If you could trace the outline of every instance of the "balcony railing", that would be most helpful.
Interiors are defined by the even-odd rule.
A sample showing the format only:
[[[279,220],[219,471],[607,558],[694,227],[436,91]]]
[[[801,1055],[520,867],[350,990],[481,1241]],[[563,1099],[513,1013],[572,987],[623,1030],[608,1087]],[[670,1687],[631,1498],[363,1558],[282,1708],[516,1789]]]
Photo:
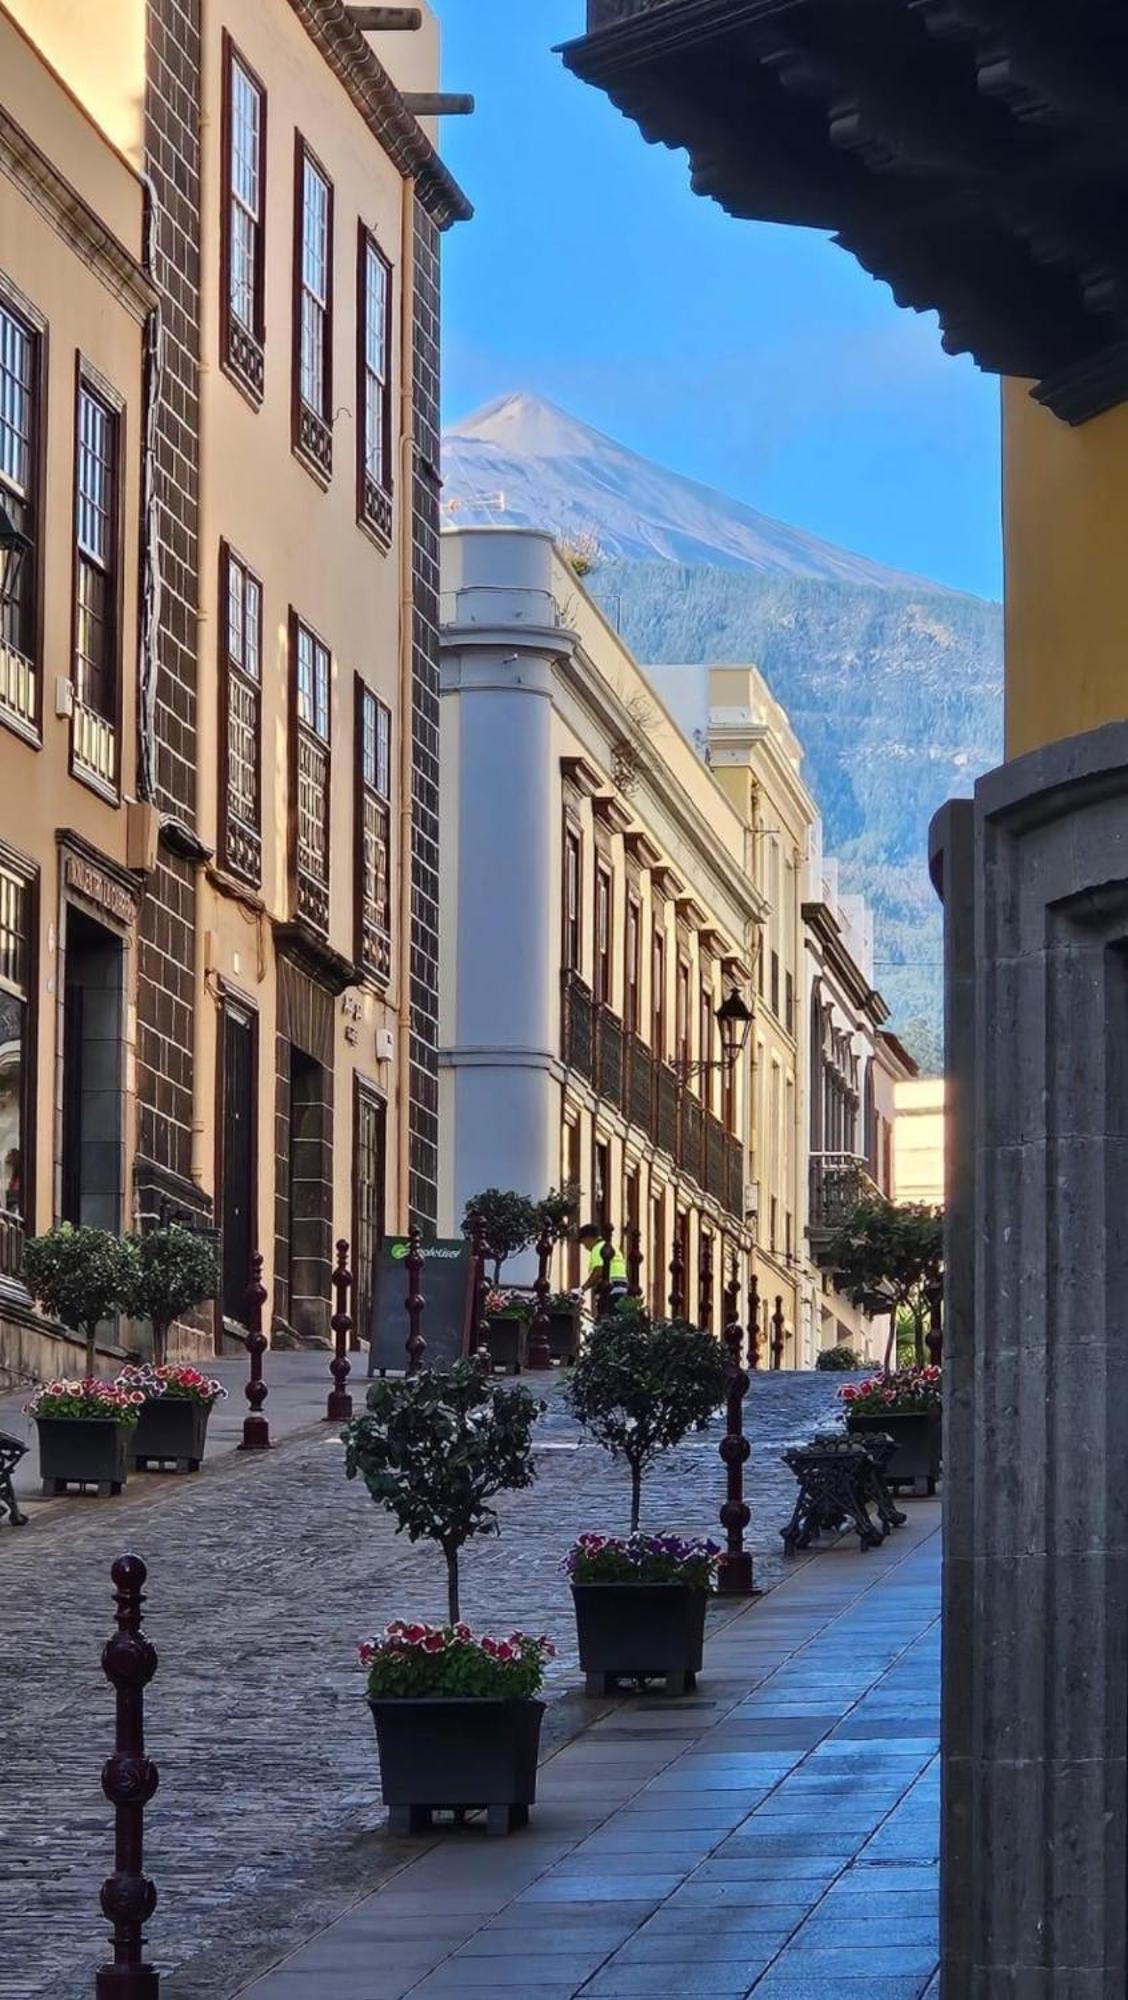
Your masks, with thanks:
[[[617,1014],[595,1002],[589,986],[572,970],[563,974],[561,1048],[564,1065],[593,1086],[600,1100],[618,1111],[731,1215],[743,1219],[744,1157],[742,1144],[698,1099],[686,1092],[674,1067],[659,1058],[638,1035],[626,1032]]]
[[[21,1276],[25,1236],[24,1226],[21,1217],[5,1211],[0,1211],[0,1277],[16,1279]]]
[[[35,668],[22,652],[0,638],[0,709],[29,731],[34,730],[36,722],[36,677]]]
[[[597,1010],[596,1023],[596,1044],[595,1087],[602,1100],[621,1112],[624,1108],[624,1036],[621,1022],[606,1006],[600,1005]]]
[[[627,1037],[627,1067],[626,1114],[632,1124],[646,1133],[648,1137],[654,1137],[655,1113],[655,1065],[652,1053],[636,1034]]]
[[[562,1007],[562,1057],[564,1064],[590,1083],[594,1077],[594,1003],[590,989],[576,971],[569,970],[563,974]]]
[[[830,1233],[840,1227],[861,1201],[880,1197],[880,1191],[863,1157],[849,1153],[813,1153],[810,1162],[810,1191],[809,1224],[812,1232]]]
[[[296,876],[296,914],[320,933],[327,934],[329,927],[329,761],[327,748],[307,730],[298,733],[297,754],[298,778]]]
[[[114,724],[75,696],[72,723],[72,755],[74,766],[92,776],[108,787],[114,786],[116,767],[116,742]]]

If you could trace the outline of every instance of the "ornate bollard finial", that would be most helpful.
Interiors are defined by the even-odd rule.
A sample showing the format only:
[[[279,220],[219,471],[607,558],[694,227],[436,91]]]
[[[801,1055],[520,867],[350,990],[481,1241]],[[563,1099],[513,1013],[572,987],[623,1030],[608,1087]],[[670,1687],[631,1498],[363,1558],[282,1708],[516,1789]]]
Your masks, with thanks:
[[[748,1350],[750,1367],[754,1371],[759,1370],[761,1337],[760,1324],[760,1305],[758,1279],[754,1271],[749,1273],[748,1294]]]
[[[487,1303],[490,1288],[487,1271],[488,1248],[484,1218],[479,1210],[474,1210],[470,1218],[473,1265],[473,1309],[470,1350],[481,1362],[487,1372],[492,1372],[492,1359],[489,1346],[489,1327]]]
[[[331,1277],[336,1301],[331,1323],[335,1339],[334,1355],[330,1363],[330,1372],[334,1385],[328,1395],[325,1421],[348,1423],[353,1416],[353,1402],[346,1388],[351,1369],[346,1343],[352,1327],[352,1319],[349,1312],[349,1298],[353,1280],[348,1266],[349,1242],[342,1238],[336,1244],[336,1266]]]
[[[671,1288],[669,1298],[670,1317],[674,1320],[684,1319],[685,1301],[685,1272],[682,1238],[675,1213],[672,1253],[670,1268]]]
[[[159,1975],[144,1960],[143,1928],[157,1906],[156,1886],[143,1874],[143,1813],[159,1786],[158,1767],[144,1755],[143,1691],[157,1670],[157,1651],[141,1631],[146,1566],[138,1556],[126,1555],[116,1559],[110,1572],[115,1589],[117,1629],[102,1651],[102,1667],[116,1694],[115,1750],[102,1771],[102,1791],[115,1809],[115,1868],[100,1890],[103,1913],[112,1924],[113,1962],[100,1968],[96,1976],[96,2000],[159,2000]]]
[[[245,1342],[249,1358],[249,1377],[243,1391],[251,1410],[244,1419],[240,1450],[262,1450],[270,1447],[269,1422],[261,1410],[269,1392],[263,1377],[263,1356],[269,1344],[262,1330],[263,1307],[268,1297],[262,1279],[264,1257],[256,1253],[251,1260],[250,1279],[245,1296],[244,1312],[247,1331]]]

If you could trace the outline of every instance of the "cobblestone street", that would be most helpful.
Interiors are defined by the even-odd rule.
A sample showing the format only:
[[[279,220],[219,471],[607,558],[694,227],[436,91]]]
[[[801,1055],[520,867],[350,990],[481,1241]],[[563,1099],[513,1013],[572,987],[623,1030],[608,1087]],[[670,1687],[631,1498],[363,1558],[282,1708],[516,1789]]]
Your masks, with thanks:
[[[215,1453],[196,1480],[139,1480],[120,1501],[66,1501],[38,1508],[28,1529],[0,1531],[4,1575],[6,1762],[2,1793],[9,1859],[0,1886],[0,1993],[7,2000],[85,2000],[105,1947],[97,1890],[109,1866],[112,1816],[100,1792],[99,1769],[112,1744],[112,1695],[98,1668],[101,1645],[112,1627],[109,1563],[126,1548],[142,1554],[150,1569],[147,1628],[162,1658],[147,1704],[147,1741],[161,1769],[161,1788],[147,1816],[147,1864],[161,1895],[150,1943],[169,2000],[222,2000],[268,1961],[346,1908],[415,1851],[383,1836],[373,1733],[353,1655],[357,1638],[396,1615],[442,1616],[442,1568],[433,1551],[398,1538],[360,1484],[346,1483],[336,1431],[310,1425],[265,1458],[234,1455],[234,1397]],[[627,1479],[599,1450],[580,1441],[551,1383],[534,1490],[501,1500],[502,1534],[466,1551],[463,1610],[478,1627],[522,1625],[556,1638],[555,1692],[577,1684],[570,1598],[558,1561],[572,1535],[584,1527],[626,1527]],[[761,1582],[781,1575],[778,1529],[789,1513],[794,1485],[777,1452],[833,1409],[835,1378],[781,1374],[755,1378],[747,1407],[753,1447],[749,1485]],[[644,1490],[644,1524],[714,1534],[723,1485],[714,1432],[667,1456]],[[309,1414],[323,1407],[322,1356],[272,1357],[272,1383],[296,1422],[299,1382],[309,1379]],[[569,1693],[553,1718],[561,1737],[599,1714],[601,1706]]]

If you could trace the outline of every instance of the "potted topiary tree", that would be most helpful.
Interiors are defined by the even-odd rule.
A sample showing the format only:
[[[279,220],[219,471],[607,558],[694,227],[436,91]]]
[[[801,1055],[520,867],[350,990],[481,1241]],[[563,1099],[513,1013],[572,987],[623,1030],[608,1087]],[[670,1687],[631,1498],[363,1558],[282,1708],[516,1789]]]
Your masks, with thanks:
[[[30,1292],[48,1313],[85,1339],[85,1377],[95,1376],[97,1328],[131,1306],[136,1272],[136,1248],[132,1240],[101,1229],[64,1222],[26,1242],[21,1272]]]
[[[213,1237],[176,1223],[155,1226],[134,1240],[136,1255],[134,1285],[129,1308],[135,1317],[149,1319],[153,1332],[153,1362],[158,1369],[166,1362],[168,1338],[172,1325],[215,1296],[219,1279],[218,1255]]]
[[[535,1699],[551,1649],[545,1640],[514,1632],[501,1639],[475,1636],[461,1620],[459,1552],[473,1537],[500,1532],[493,1500],[501,1491],[527,1488],[535,1478],[531,1428],[544,1406],[522,1387],[495,1387],[475,1360],[397,1380],[373,1382],[365,1410],[344,1432],[347,1477],[363,1477],[372,1498],[387,1509],[410,1540],[432,1540],[442,1551],[446,1567],[448,1624],[438,1627],[397,1621],[361,1650],[378,1743],[383,1793],[393,1833],[418,1831],[436,1809],[486,1809],[491,1834],[525,1822],[534,1799],[542,1703]]]
[[[525,1294],[512,1290],[492,1288],[487,1294],[485,1308],[489,1332],[489,1352],[492,1365],[519,1374],[526,1365],[528,1337],[534,1309],[532,1300]]]
[[[529,1197],[512,1190],[487,1188],[466,1203],[462,1228],[464,1236],[472,1236],[474,1215],[481,1217],[485,1238],[493,1264],[493,1285],[500,1289],[502,1268],[507,1260],[524,1252],[535,1239],[537,1227],[535,1206]]]
[[[717,1544],[639,1533],[643,1471],[660,1453],[707,1424],[726,1395],[726,1373],[721,1347],[712,1337],[681,1322],[655,1321],[638,1312],[600,1321],[576,1365],[564,1394],[573,1412],[592,1437],[630,1469],[630,1538],[582,1535],[566,1557],[576,1614],[580,1657],[589,1693],[603,1694],[619,1679],[664,1678],[669,1693],[681,1693],[693,1686],[702,1662],[706,1600],[720,1552]]]

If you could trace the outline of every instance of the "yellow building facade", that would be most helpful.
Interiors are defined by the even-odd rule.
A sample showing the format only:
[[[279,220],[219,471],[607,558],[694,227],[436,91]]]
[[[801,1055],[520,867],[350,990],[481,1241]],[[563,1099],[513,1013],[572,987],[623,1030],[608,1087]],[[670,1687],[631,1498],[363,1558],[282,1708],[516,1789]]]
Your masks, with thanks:
[[[30,809],[0,818],[0,839],[26,829],[5,895],[12,1010],[63,940],[56,879],[84,911],[70,926],[68,992],[87,949],[91,980],[121,980],[120,1049],[89,1058],[117,1093],[112,1105],[87,1082],[71,1104],[40,988],[36,1090],[7,1088],[8,1205],[6,1266],[17,1271],[21,1235],[62,1215],[127,1228],[168,1212],[218,1232],[223,1272],[214,1329],[181,1338],[209,1344],[243,1314],[252,1255],[262,1254],[275,1328],[320,1336],[328,1325],[335,1240],[350,1239],[361,1331],[383,1229],[434,1223],[437,1197],[439,239],[469,209],[410,102],[438,84],[438,25],[430,7],[407,11],[405,30],[364,34],[337,0],[268,0],[203,10],[163,0],[124,0],[104,15],[55,0],[4,0],[0,102],[13,163],[0,187],[0,298],[5,366],[36,370],[30,491],[24,441],[5,436],[7,507],[35,515],[28,602],[6,608],[0,687],[0,748]],[[108,529],[76,492],[67,434],[78,421],[81,469],[113,481],[111,672],[84,656],[71,632],[73,594],[98,567],[80,537]],[[98,923],[122,934],[121,972],[102,963]],[[80,1029],[60,1017],[58,1044],[83,1056]],[[107,1163],[111,1112],[122,1134],[99,1193],[93,1181]],[[16,878],[34,864],[33,898]]]

